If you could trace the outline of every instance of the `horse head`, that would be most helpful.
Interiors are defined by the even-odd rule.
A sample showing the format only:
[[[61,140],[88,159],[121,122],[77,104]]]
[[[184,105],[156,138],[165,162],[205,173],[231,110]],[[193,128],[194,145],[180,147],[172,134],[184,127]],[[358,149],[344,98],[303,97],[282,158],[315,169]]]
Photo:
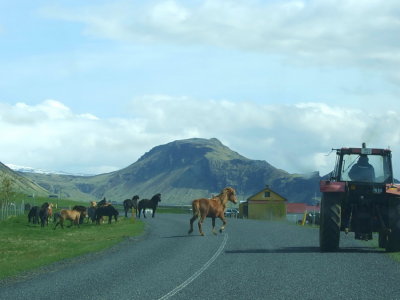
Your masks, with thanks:
[[[158,193],[152,197],[151,200],[156,202],[157,203],[161,201],[161,195],[162,194]]]
[[[228,200],[235,204],[237,204],[236,192],[235,191],[232,187],[226,187],[224,190],[224,192],[227,196]]]
[[[42,209],[46,209],[49,208],[50,204],[48,202],[44,202],[46,203],[43,203],[41,207]]]

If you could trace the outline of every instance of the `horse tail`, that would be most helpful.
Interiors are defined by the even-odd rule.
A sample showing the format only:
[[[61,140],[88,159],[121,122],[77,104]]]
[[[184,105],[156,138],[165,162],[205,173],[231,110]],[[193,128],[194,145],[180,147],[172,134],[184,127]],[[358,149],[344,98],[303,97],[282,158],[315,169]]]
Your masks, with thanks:
[[[61,215],[60,212],[57,212],[53,214],[53,222],[57,222],[59,219]]]
[[[192,208],[193,216],[200,217],[200,201],[198,200],[194,200],[192,203]]]

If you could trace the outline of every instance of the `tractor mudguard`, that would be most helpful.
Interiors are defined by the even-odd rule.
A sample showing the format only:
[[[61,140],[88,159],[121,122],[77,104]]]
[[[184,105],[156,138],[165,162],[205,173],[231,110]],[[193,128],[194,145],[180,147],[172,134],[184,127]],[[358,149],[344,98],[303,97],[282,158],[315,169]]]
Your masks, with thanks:
[[[320,181],[320,191],[323,192],[345,192],[346,190],[346,182],[338,182],[325,180],[321,180],[323,181]]]

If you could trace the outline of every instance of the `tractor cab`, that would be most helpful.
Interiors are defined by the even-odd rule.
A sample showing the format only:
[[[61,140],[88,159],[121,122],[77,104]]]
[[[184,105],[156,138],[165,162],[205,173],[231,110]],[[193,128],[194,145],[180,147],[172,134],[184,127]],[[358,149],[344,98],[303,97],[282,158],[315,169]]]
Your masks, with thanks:
[[[335,168],[332,174],[331,180],[339,181],[352,182],[376,183],[378,184],[393,183],[393,176],[391,158],[391,151],[388,149],[376,149],[366,148],[364,143],[362,148],[346,148],[336,149],[337,157]]]
[[[394,184],[391,157],[391,150],[385,149],[367,148],[364,142],[361,148],[345,148],[335,149],[337,156],[335,167],[329,179],[320,181],[321,201],[320,237],[320,250],[325,251],[334,251],[339,248],[340,234],[341,230],[346,233],[354,232],[355,239],[364,240],[371,240],[374,232],[379,234],[379,247],[386,248],[387,251],[400,251],[400,202],[400,185]]]

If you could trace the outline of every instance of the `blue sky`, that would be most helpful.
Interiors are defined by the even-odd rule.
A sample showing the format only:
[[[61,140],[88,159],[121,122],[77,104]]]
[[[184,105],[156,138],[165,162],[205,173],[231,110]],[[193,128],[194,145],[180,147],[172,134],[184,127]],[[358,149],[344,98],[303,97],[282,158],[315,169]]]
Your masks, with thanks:
[[[100,173],[122,168],[134,162],[152,147],[178,139],[196,137],[207,138],[216,137],[232,149],[249,158],[266,160],[276,167],[292,172],[330,171],[333,158],[324,156],[332,147],[359,146],[364,141],[375,147],[390,147],[394,152],[395,169],[400,171],[396,153],[400,153],[400,139],[398,102],[400,77],[399,64],[400,5],[397,1],[345,0],[245,1],[157,1],[17,1],[2,1],[0,8],[0,132],[3,137],[0,142],[0,162],[69,172]]]

